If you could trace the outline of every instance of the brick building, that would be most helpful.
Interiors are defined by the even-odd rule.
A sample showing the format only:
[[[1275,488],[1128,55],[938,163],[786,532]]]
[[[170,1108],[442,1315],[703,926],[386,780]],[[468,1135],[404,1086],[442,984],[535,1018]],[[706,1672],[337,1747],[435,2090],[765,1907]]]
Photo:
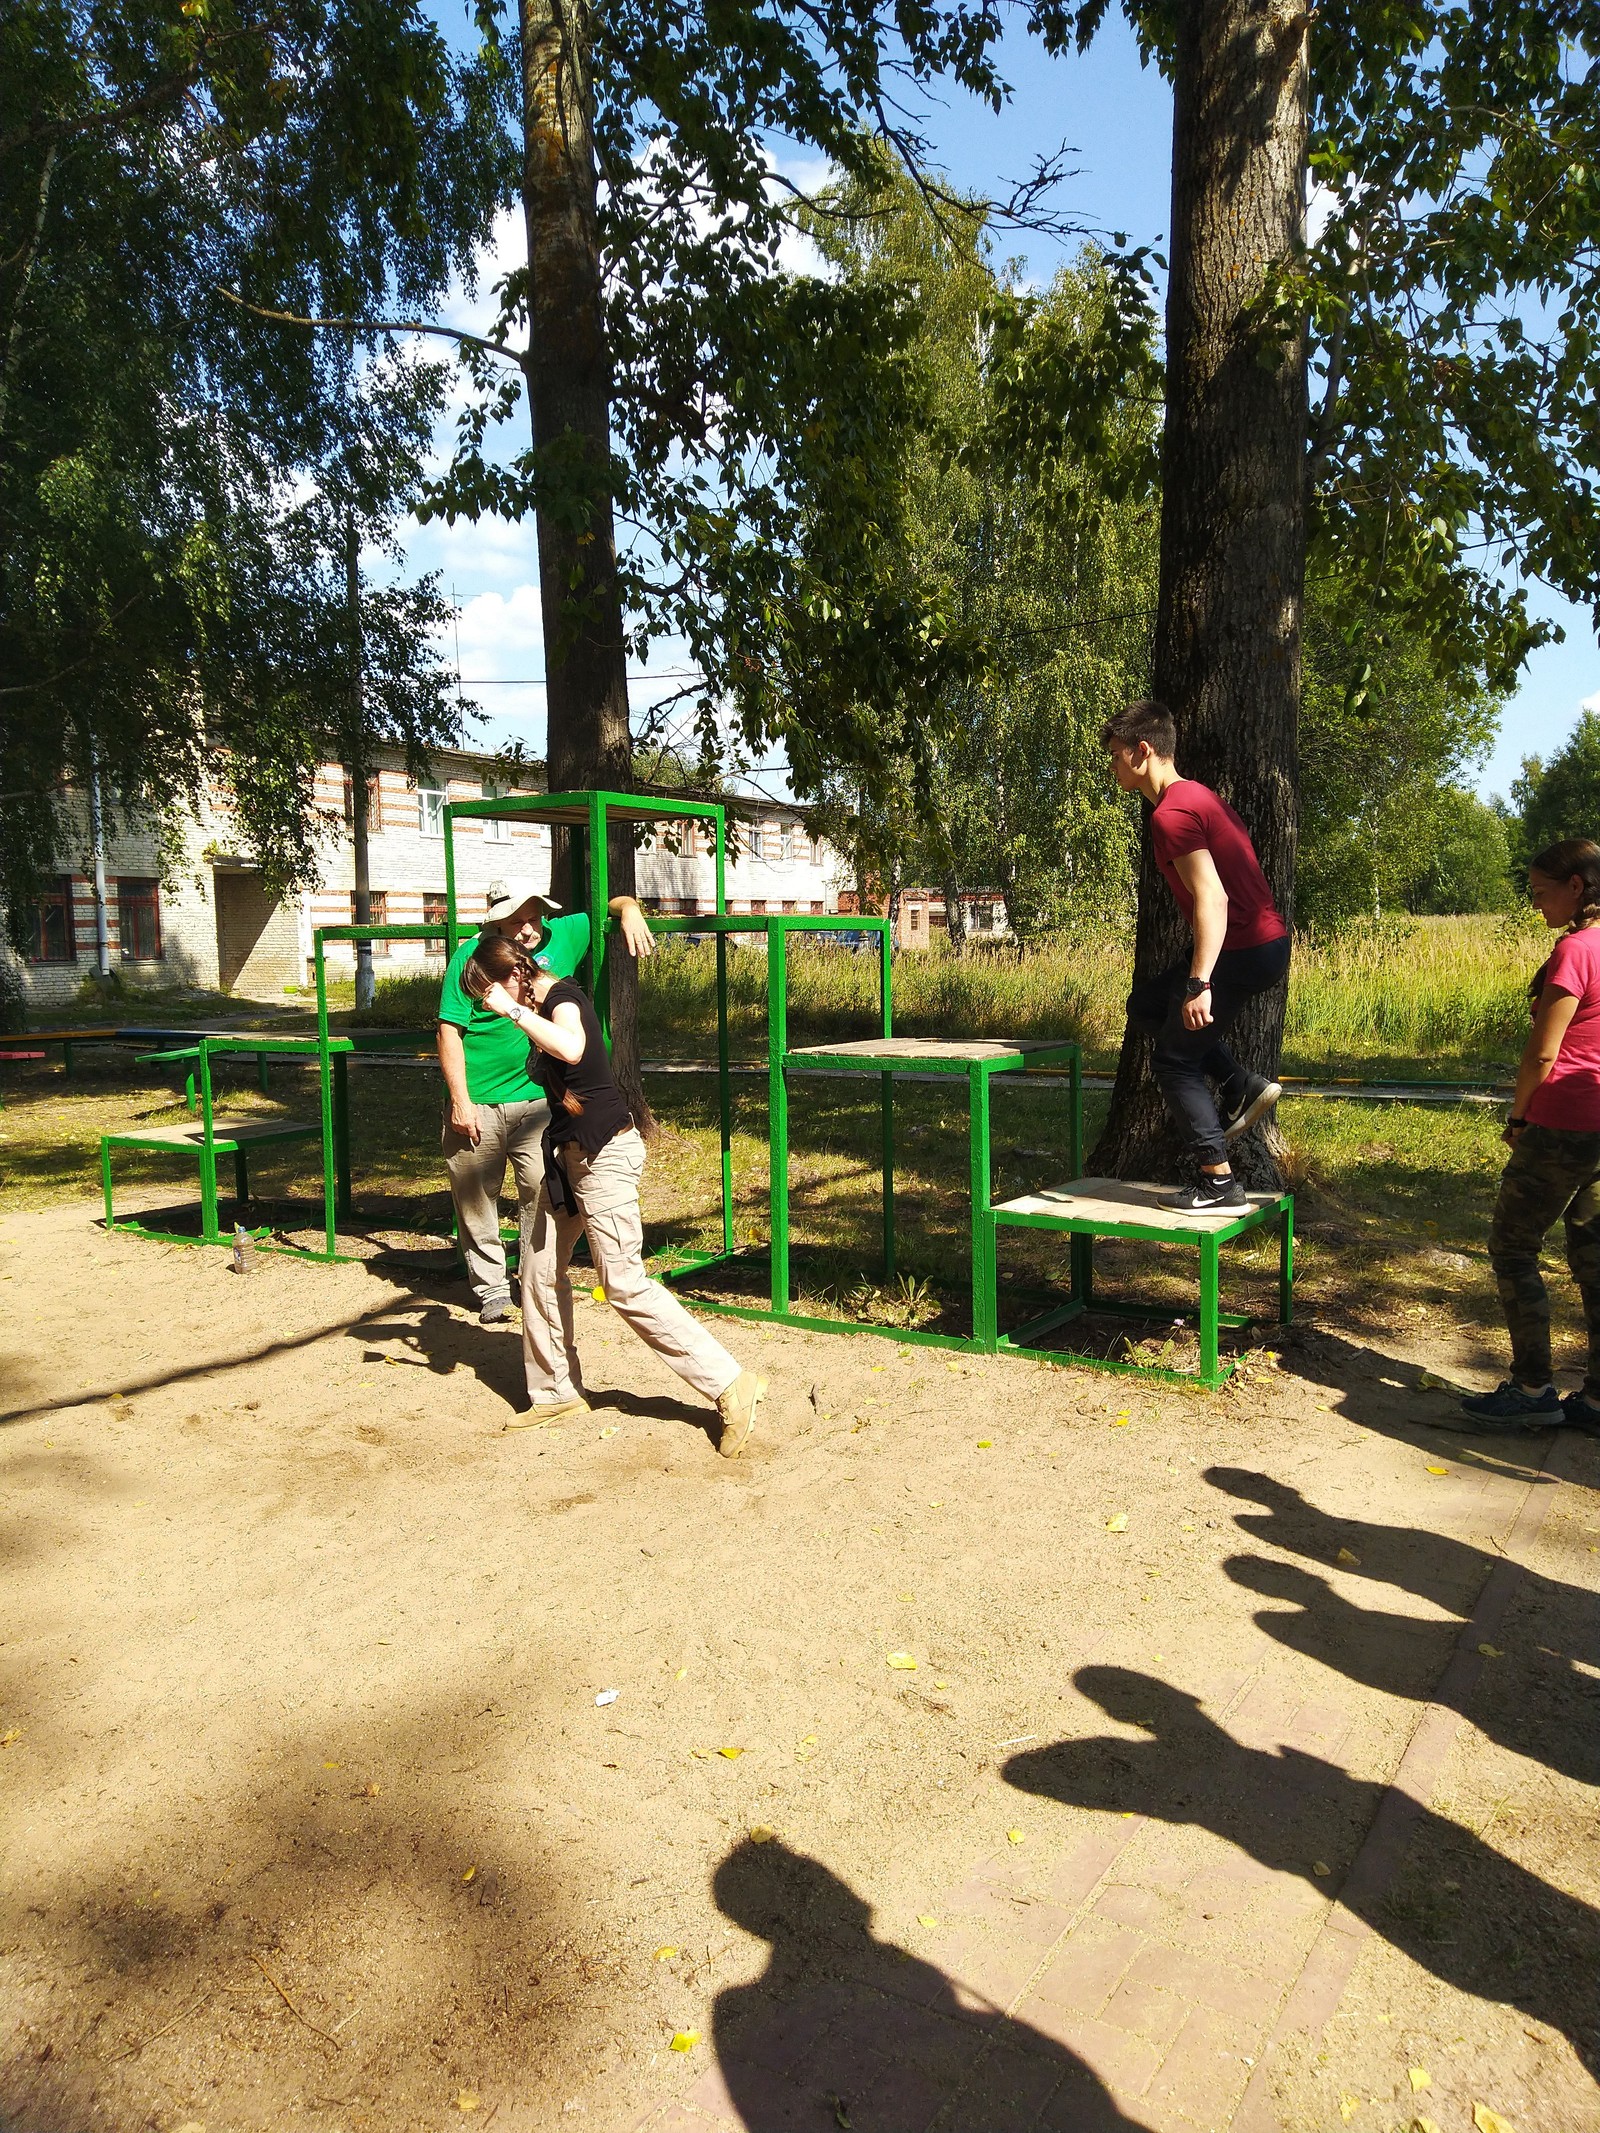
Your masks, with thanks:
[[[309,981],[315,927],[352,921],[353,877],[348,780],[340,765],[329,763],[317,774],[316,801],[325,828],[321,885],[284,903],[268,895],[259,867],[238,847],[222,792],[210,793],[164,880],[154,832],[116,817],[105,846],[105,922],[110,970],[139,987],[199,986],[264,998]],[[494,796],[494,759],[462,751],[435,756],[428,781],[412,783],[397,753],[384,759],[369,782],[369,870],[376,923],[422,925],[445,916],[443,809],[446,802]],[[809,834],[792,805],[743,796],[726,885],[730,909],[824,913],[838,909],[842,862]],[[56,875],[33,913],[29,953],[19,964],[24,996],[34,1006],[68,1002],[98,966],[98,926],[88,807],[74,804]],[[699,825],[682,825],[675,833],[647,835],[637,861],[638,892],[652,911],[690,915],[714,910],[714,855],[709,834]],[[469,915],[497,875],[549,881],[550,836],[543,824],[468,820],[457,827],[457,888]],[[394,942],[377,948],[378,971],[428,960],[427,944]],[[329,966],[347,973],[352,959],[347,950]]]

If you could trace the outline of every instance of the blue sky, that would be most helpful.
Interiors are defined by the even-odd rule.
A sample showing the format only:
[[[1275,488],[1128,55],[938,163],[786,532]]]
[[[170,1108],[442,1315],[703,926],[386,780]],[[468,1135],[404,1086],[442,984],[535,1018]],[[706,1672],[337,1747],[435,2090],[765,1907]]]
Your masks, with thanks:
[[[1064,142],[1075,174],[1059,190],[1058,205],[1090,234],[1117,231],[1164,250],[1169,204],[1171,96],[1156,70],[1141,68],[1133,36],[1115,8],[1088,54],[1052,60],[1018,27],[1001,46],[1001,62],[1015,93],[999,116],[964,94],[923,94],[912,116],[938,161],[961,187],[1001,195]],[[533,528],[488,525],[416,528],[408,544],[408,565],[418,571],[437,568],[461,604],[461,656],[469,691],[492,717],[484,738],[518,733],[537,749],[543,745],[543,692],[538,687],[493,685],[542,673]],[[1588,614],[1538,586],[1529,588],[1533,611],[1565,626],[1567,640],[1536,653],[1502,722],[1500,741],[1475,780],[1483,792],[1506,792],[1525,754],[1551,754],[1571,730],[1587,701],[1600,710],[1600,654]],[[1046,277],[1062,253],[1058,244],[1019,233],[1007,244],[1037,277]],[[668,670],[682,662],[669,647],[654,662]],[[658,692],[645,683],[635,688],[636,703]],[[469,323],[465,306],[455,322]]]

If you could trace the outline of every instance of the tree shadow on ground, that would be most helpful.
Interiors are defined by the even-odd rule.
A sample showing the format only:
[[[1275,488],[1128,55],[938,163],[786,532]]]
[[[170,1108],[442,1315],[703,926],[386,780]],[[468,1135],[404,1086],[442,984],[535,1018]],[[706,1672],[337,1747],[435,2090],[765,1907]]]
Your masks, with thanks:
[[[714,1897],[728,1918],[771,1945],[767,1969],[760,1979],[719,1993],[712,2018],[719,2065],[695,2092],[695,2101],[733,2117],[751,2133],[818,2133],[846,2124],[858,2133],[921,2133],[936,2122],[944,2133],[1141,2133],[1084,2061],[1045,2034],[965,1991],[938,1968],[875,1936],[871,1907],[825,1865],[778,1842],[745,1842],[720,1862],[713,1881]]]
[[[1340,1885],[1375,1815],[1384,1787],[1295,1748],[1257,1749],[1240,1744],[1202,1711],[1198,1699],[1138,1671],[1090,1665],[1075,1674],[1075,1684],[1116,1722],[1145,1729],[1146,1741],[1110,1736],[1064,1741],[1008,1758],[1002,1775],[1020,1790],[1075,1806],[1146,1814],[1166,1822],[1207,1828],[1271,1870],[1301,1878],[1320,1894],[1335,1894],[1355,1915],[1426,1971],[1463,1992],[1509,2005],[1565,2033],[1591,2073],[1600,2068],[1600,1914],[1493,1850],[1470,1831],[1425,1807],[1417,1807],[1408,1858],[1428,1861],[1429,1879],[1383,1888],[1362,1876]]]

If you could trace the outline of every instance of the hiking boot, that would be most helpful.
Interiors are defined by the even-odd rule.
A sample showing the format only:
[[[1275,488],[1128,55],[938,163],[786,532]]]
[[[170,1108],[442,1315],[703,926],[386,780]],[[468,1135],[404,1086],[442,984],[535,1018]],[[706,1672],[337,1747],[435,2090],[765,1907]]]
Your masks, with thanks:
[[[1563,1418],[1566,1426],[1590,1435],[1600,1436],[1600,1405],[1590,1401],[1585,1390],[1580,1390],[1567,1396],[1562,1402]]]
[[[509,1291],[488,1296],[481,1301],[479,1307],[479,1325],[490,1326],[505,1322],[511,1318],[513,1307]]]
[[[717,1448],[722,1457],[735,1457],[741,1452],[751,1433],[757,1405],[768,1389],[768,1380],[750,1371],[741,1369],[740,1376],[718,1397],[717,1406],[723,1425]]]
[[[590,1414],[592,1410],[586,1399],[579,1394],[563,1399],[549,1402],[535,1401],[525,1410],[507,1420],[505,1427],[512,1430],[533,1427]]]
[[[1244,1094],[1237,1105],[1229,1110],[1219,1106],[1219,1116],[1225,1140],[1232,1140],[1248,1132],[1272,1110],[1282,1096],[1281,1084],[1256,1076],[1249,1076]]]
[[[1463,1419],[1456,1424],[1457,1428],[1488,1433],[1535,1432],[1562,1424],[1566,1420],[1562,1400],[1553,1385],[1535,1393],[1508,1379],[1491,1392],[1465,1396],[1460,1403]]]
[[[1250,1203],[1246,1194],[1236,1177],[1231,1174],[1215,1176],[1202,1172],[1196,1183],[1173,1195],[1164,1196],[1161,1204],[1167,1208],[1180,1211],[1248,1210]]]

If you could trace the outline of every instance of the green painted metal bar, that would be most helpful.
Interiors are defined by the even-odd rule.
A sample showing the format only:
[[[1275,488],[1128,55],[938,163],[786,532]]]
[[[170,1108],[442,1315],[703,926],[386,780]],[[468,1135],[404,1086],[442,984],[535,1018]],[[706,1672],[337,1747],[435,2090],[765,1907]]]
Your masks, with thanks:
[[[269,1054],[263,1050],[258,1050],[256,1054],[258,1087],[263,1094],[270,1094],[270,1081]]]
[[[199,1165],[202,1215],[202,1234],[207,1243],[221,1242],[218,1226],[218,1205],[213,1099],[208,1043],[202,1038],[199,1048],[199,1064],[203,1138],[199,1153]]]
[[[1018,1326],[1006,1339],[1010,1345],[1019,1346],[1030,1344],[1052,1330],[1083,1315],[1082,1306],[1071,1299]]]
[[[250,1196],[247,1151],[243,1145],[234,1147],[234,1173],[236,1208],[236,1219]]]
[[[996,1221],[1007,1227],[1044,1229],[1065,1234],[1086,1233],[1101,1237],[1170,1244],[1194,1244],[1209,1238],[1220,1244],[1230,1242],[1254,1229],[1277,1220],[1288,1196],[1255,1207],[1239,1220],[1211,1228],[1197,1225],[1191,1230],[1164,1228],[1130,1222],[1112,1222],[1052,1213],[1035,1214],[1010,1211],[1001,1205],[994,1210]]]
[[[991,1139],[988,1074],[984,1063],[974,1061],[968,1070],[972,1324],[972,1340],[981,1351],[993,1352],[997,1337],[996,1229],[991,1217]]]
[[[1295,1232],[1293,1197],[1284,1201],[1280,1233],[1279,1279],[1279,1323],[1285,1325],[1293,1323],[1294,1251]]]
[[[106,1224],[108,1229],[115,1226],[113,1208],[113,1186],[111,1156],[111,1140],[103,1136],[101,1150],[102,1185]]]
[[[1083,1078],[1081,1049],[1074,1045],[1071,1058],[1069,1100],[1071,1108],[1069,1122],[1071,1177],[1076,1180],[1084,1174]]]
[[[1177,1313],[1169,1306],[1154,1303],[1102,1298],[1096,1299],[1092,1307],[1096,1316],[1112,1316],[1149,1323],[1186,1323],[1197,1318],[1197,1312],[1192,1308]],[[1235,1329],[1253,1326],[1260,1322],[1256,1314],[1229,1312],[1218,1307],[1217,1318],[1219,1328]]]
[[[886,1287],[895,1281],[897,1267],[895,1195],[894,1076],[885,1071],[880,1078],[882,1175],[883,1270]],[[890,1039],[893,1033],[892,991],[892,933],[886,921],[880,939],[880,1017],[883,1038]]]
[[[458,909],[454,840],[455,805],[447,802],[443,811],[447,957],[454,954],[462,931]],[[327,937],[325,930],[319,936],[318,981],[319,1001],[325,999],[320,952],[320,941]]]
[[[324,936],[320,931],[314,936],[315,969],[318,1003],[318,1074],[323,1165],[323,1211],[326,1256],[331,1260],[337,1257],[337,1217],[339,1186],[338,1182],[327,998]]]
[[[1199,1328],[1201,1364],[1200,1373],[1201,1381],[1212,1387],[1219,1383],[1220,1248],[1216,1237],[1203,1237],[1200,1241],[1200,1295]]]
[[[71,1077],[74,1072],[74,1046],[71,1040],[62,1040],[62,1059],[64,1076]]]
[[[1071,1272],[1070,1292],[1082,1308],[1087,1309],[1094,1300],[1094,1234],[1085,1232],[1071,1233],[1069,1245],[1069,1260]]]
[[[1221,1361],[1216,1377],[1208,1383],[1196,1373],[1138,1362],[1092,1356],[1079,1351],[1042,1349],[1019,1345],[1003,1335],[998,1342],[998,1353],[1027,1355],[1032,1360],[1057,1366],[1134,1376],[1145,1382],[1165,1383],[1183,1387],[1215,1390],[1233,1375],[1236,1365],[1230,1360]]]
[[[771,1306],[774,1315],[787,1314],[790,1301],[790,1218],[788,1162],[789,1101],[785,1062],[787,1050],[787,960],[785,931],[781,927],[768,934],[769,1139]]]

